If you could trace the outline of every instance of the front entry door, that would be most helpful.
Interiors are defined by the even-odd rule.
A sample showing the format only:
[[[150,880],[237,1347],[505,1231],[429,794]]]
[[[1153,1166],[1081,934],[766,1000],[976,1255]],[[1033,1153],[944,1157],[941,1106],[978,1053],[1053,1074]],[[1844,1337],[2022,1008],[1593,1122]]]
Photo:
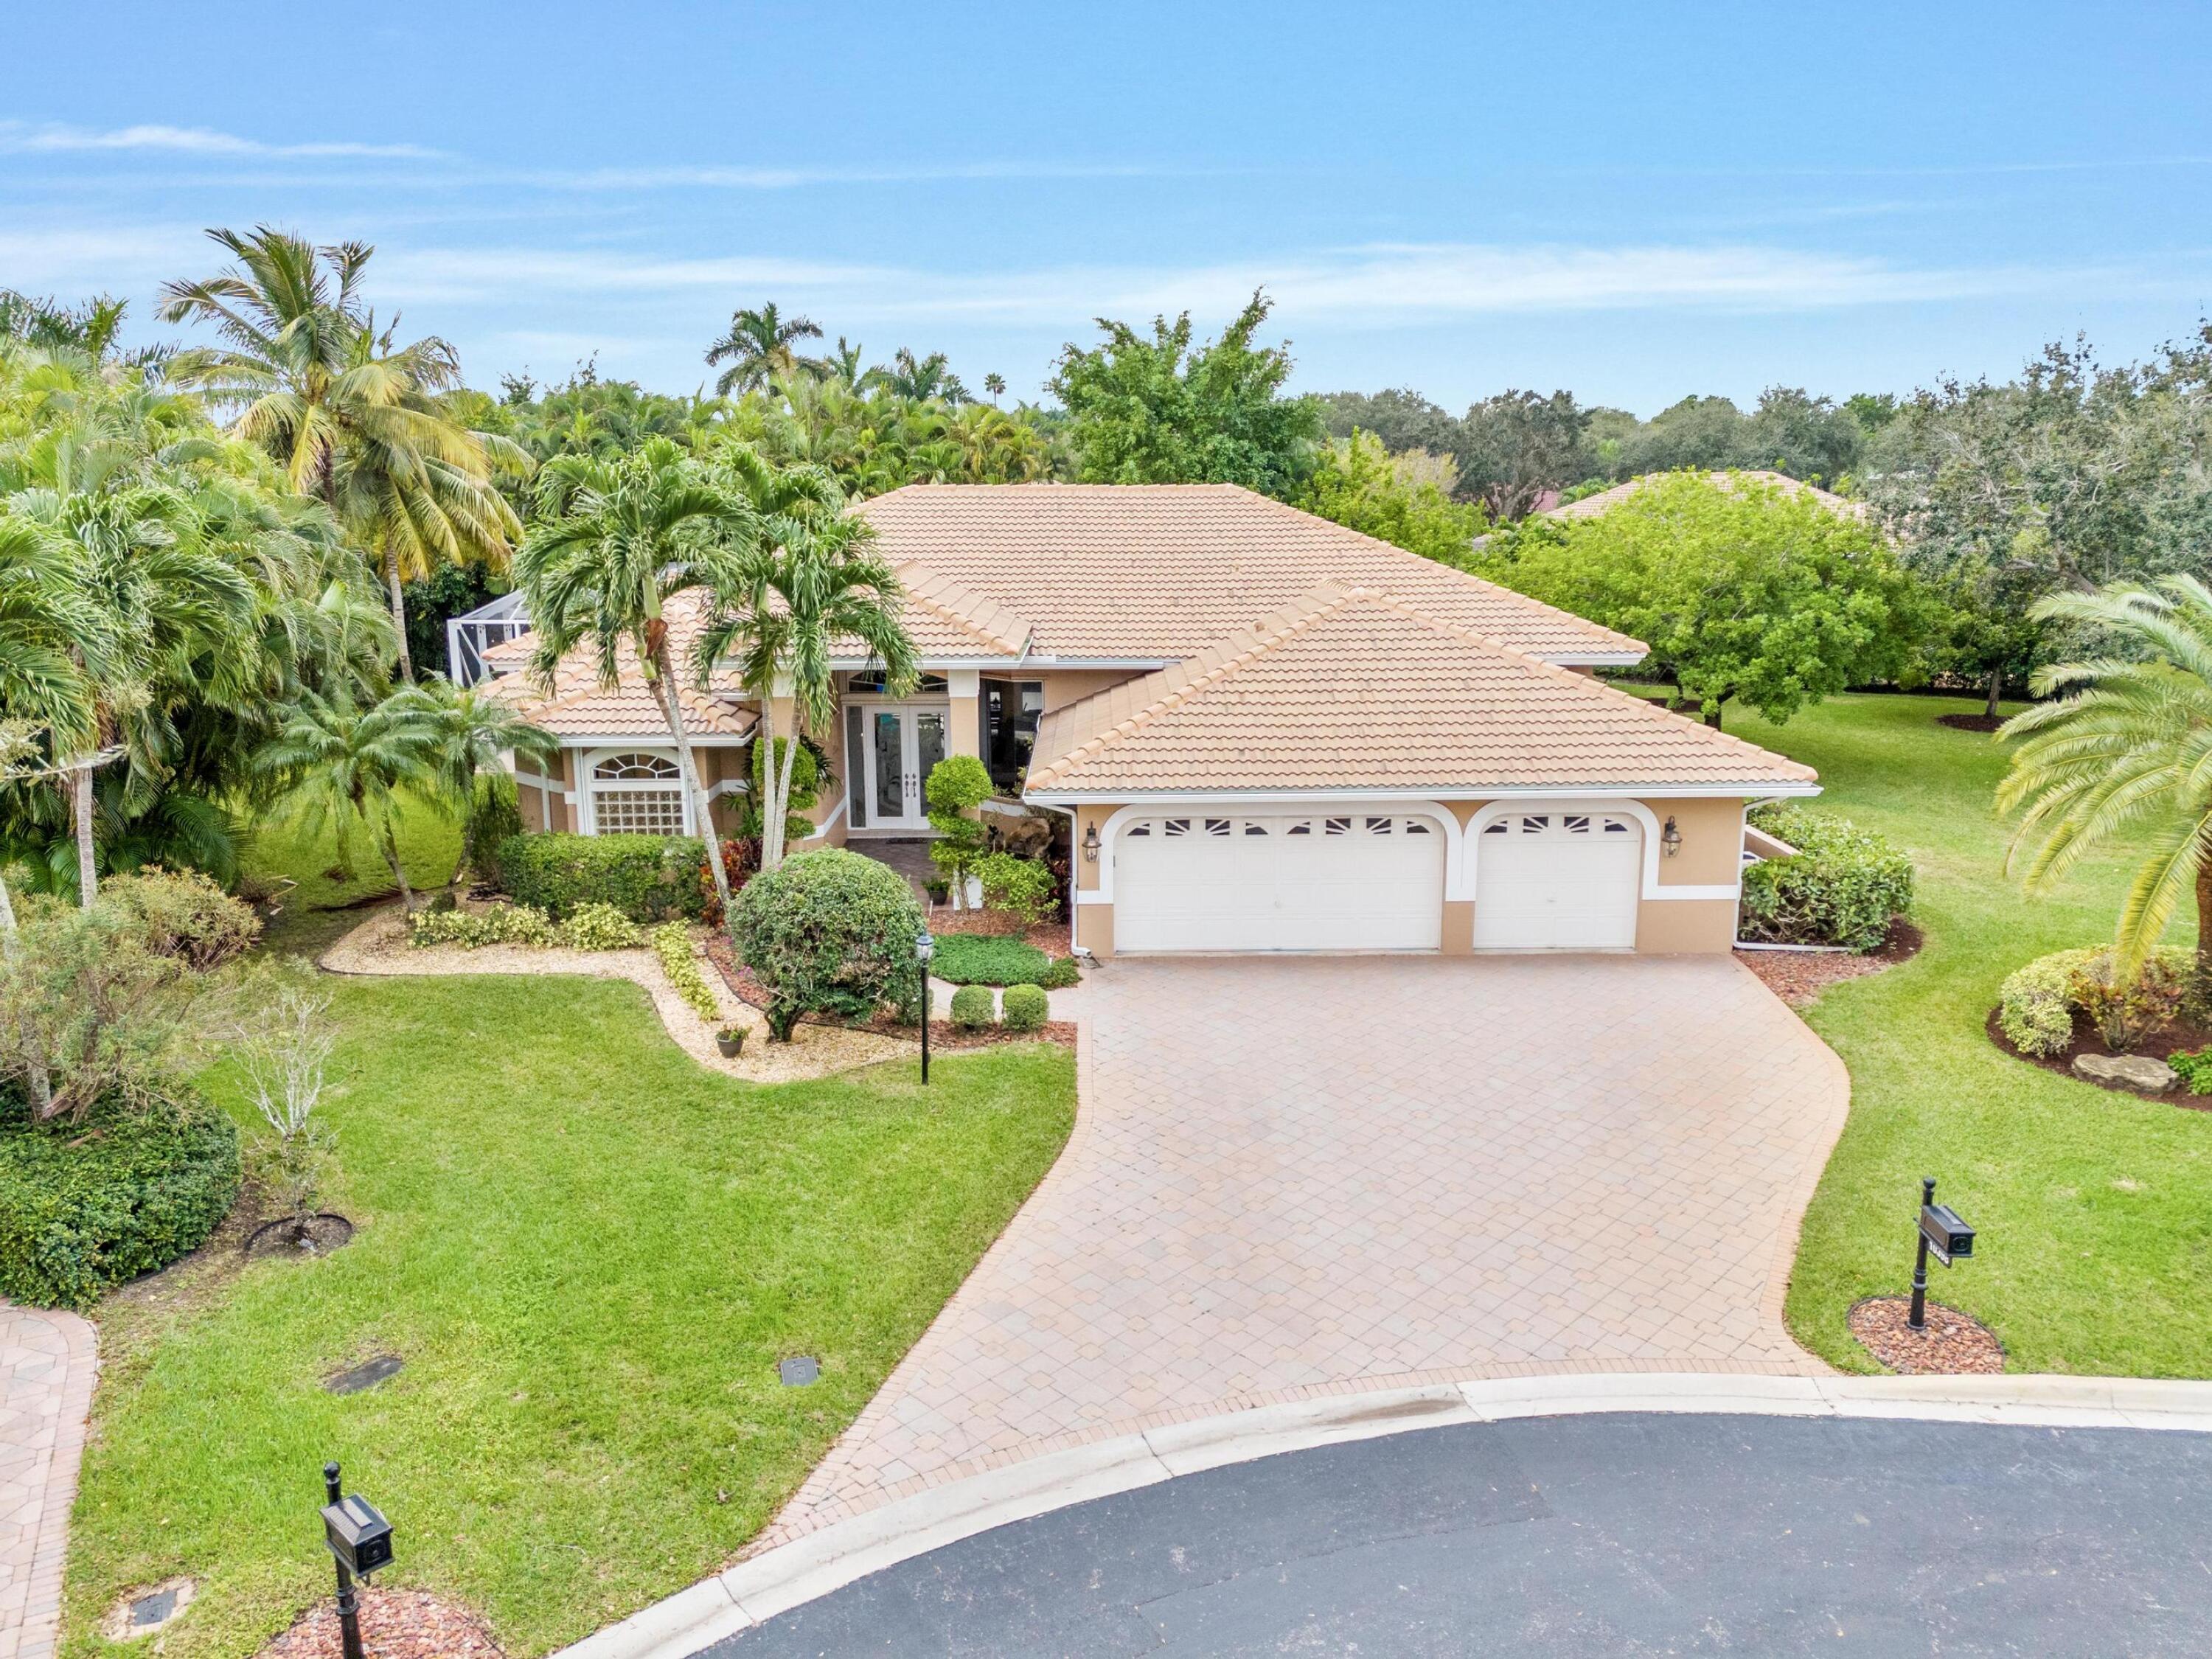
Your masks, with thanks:
[[[873,705],[866,708],[864,750],[869,829],[919,830],[927,827],[923,787],[929,773],[945,755],[949,710],[943,706]]]

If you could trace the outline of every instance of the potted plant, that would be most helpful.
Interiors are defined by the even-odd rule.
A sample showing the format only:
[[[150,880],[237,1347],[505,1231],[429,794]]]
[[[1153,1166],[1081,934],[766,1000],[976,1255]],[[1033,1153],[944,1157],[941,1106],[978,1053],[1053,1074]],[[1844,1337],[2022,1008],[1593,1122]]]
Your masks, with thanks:
[[[737,1025],[725,1025],[717,1030],[715,1039],[718,1050],[722,1057],[734,1059],[741,1055],[748,1030],[747,1027]]]

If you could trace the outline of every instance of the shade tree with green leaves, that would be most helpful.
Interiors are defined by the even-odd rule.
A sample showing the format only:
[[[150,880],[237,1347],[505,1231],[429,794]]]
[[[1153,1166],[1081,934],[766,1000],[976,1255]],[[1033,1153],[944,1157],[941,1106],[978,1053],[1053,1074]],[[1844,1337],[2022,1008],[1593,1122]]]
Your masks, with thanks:
[[[1072,343],[1063,348],[1049,386],[1068,411],[1068,434],[1081,482],[1113,483],[1231,483],[1286,501],[1293,497],[1317,464],[1325,434],[1318,401],[1284,392],[1292,366],[1286,345],[1259,346],[1254,339],[1273,307],[1264,293],[1258,292],[1217,338],[1194,346],[1190,313],[1154,318],[1149,335],[1109,318],[1096,319],[1105,339],[1088,349]]]
[[[1652,481],[1608,514],[1579,520],[1530,519],[1511,534],[1491,538],[1473,568],[1507,586],[1646,641],[1650,650],[1643,671],[1674,686],[1678,699],[1718,728],[1726,703],[1739,698],[1778,723],[1808,704],[1858,684],[1893,678],[1908,670],[1940,610],[1875,530],[1824,507],[1810,496],[1737,474],[1717,484],[1703,473],[1686,472]]]

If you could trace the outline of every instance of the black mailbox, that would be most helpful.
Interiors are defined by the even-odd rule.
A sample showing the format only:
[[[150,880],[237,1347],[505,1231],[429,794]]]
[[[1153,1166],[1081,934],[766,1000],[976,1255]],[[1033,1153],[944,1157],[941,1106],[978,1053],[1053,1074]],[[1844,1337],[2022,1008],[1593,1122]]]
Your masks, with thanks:
[[[1947,1267],[1955,1259],[1972,1256],[1975,1231],[1947,1205],[1923,1204],[1920,1218],[1920,1231],[1936,1255]]]
[[[342,1565],[356,1577],[364,1577],[390,1564],[393,1558],[391,1525],[372,1504],[358,1495],[349,1495],[323,1508],[328,1547]]]

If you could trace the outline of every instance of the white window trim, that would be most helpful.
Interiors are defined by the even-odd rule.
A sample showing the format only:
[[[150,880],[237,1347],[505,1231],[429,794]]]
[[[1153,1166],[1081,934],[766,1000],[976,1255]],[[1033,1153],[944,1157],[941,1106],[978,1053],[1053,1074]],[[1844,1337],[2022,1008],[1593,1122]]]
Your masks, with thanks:
[[[672,746],[659,747],[631,744],[583,750],[579,772],[580,800],[580,832],[594,836],[599,834],[598,798],[602,793],[626,793],[665,790],[672,786],[667,780],[622,781],[599,779],[595,775],[598,764],[623,755],[642,754],[666,761],[677,768],[678,776],[673,781],[682,810],[682,836],[696,835],[696,809],[692,790],[684,784],[682,760]]]

